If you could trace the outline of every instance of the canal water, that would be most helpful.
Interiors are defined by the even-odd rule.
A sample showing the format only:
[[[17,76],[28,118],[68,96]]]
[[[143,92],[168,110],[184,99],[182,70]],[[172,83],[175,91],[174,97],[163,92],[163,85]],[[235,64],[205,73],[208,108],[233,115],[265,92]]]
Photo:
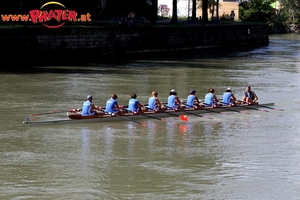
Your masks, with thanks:
[[[300,99],[300,35],[294,34],[270,35],[270,46],[243,52],[229,52],[221,54],[201,54],[172,58],[145,60],[136,60],[120,63],[90,63],[84,66],[39,66],[31,70],[23,70],[19,73],[7,71],[0,72],[0,118],[0,200],[39,199],[199,199],[299,199],[300,193]],[[203,99],[209,87],[214,87],[219,98],[227,87],[231,87],[236,97],[241,99],[247,85],[251,85],[258,96],[260,103],[275,103],[274,109],[261,108],[265,111],[249,110],[245,113],[230,112],[227,114],[207,113],[213,120],[190,115],[187,121],[183,121],[178,117],[171,116],[162,121],[149,118],[139,121],[149,125],[145,127],[130,121],[98,123],[59,124],[30,127],[22,123],[25,116],[38,113],[32,120],[67,118],[65,111],[71,108],[80,108],[87,95],[92,94],[95,105],[104,106],[111,93],[117,93],[119,104],[127,105],[131,93],[135,92],[142,103],[146,103],[152,91],[158,91],[161,102],[166,100],[171,89],[175,89],[181,99],[185,99],[191,89],[195,89],[199,98]]]

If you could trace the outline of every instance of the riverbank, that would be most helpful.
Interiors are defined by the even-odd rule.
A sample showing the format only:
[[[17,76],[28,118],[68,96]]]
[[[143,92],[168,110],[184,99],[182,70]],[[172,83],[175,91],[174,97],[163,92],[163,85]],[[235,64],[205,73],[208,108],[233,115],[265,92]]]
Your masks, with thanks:
[[[269,45],[268,26],[264,24],[243,24],[239,23],[227,24],[212,24],[208,25],[192,24],[187,24],[167,25],[163,23],[159,23],[154,26],[134,27],[109,26],[107,21],[107,24],[94,23],[89,26],[84,26],[79,25],[62,27],[58,29],[49,29],[41,27],[31,27],[24,29],[19,27],[2,29],[0,33],[0,39],[1,47],[5,50],[2,56],[2,60],[9,60],[15,63],[39,63],[43,62],[50,63],[74,62],[78,63],[90,61],[96,62],[108,60],[117,61],[121,59],[131,59],[142,56],[145,57],[165,54],[203,52],[221,52],[231,50],[245,50]]]

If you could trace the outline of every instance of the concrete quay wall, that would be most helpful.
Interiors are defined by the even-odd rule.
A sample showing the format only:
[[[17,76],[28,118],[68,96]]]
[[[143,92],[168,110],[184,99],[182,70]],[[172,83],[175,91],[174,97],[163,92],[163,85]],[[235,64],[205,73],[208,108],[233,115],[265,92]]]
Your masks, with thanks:
[[[229,25],[198,25],[176,26],[172,27],[168,26],[154,27],[102,27],[80,28],[69,28],[69,27],[57,29],[36,28],[28,29],[1,29],[0,34],[0,45],[2,48],[2,59],[21,58],[24,60],[31,59],[52,59],[64,58],[81,60],[92,58],[113,57],[115,58],[139,54],[146,55],[155,52],[161,54],[165,52],[184,51],[225,51],[234,49],[237,50],[245,50],[252,48],[267,46],[269,43],[268,29],[267,25],[255,25],[231,24]]]

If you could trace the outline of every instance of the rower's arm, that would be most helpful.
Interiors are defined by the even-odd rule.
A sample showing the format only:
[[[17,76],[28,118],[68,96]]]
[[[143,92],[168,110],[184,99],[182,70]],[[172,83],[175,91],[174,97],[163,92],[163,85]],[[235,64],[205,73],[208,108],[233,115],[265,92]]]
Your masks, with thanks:
[[[214,100],[217,102],[219,102],[219,101],[216,96],[215,94],[214,96]]]
[[[94,110],[98,110],[93,103],[92,105],[91,103],[91,110],[96,111]]]
[[[232,94],[232,97],[235,102],[236,100],[236,96],[235,98],[234,94]]]
[[[247,98],[245,94],[244,95],[242,99],[243,102],[246,102],[246,98]]]
[[[177,97],[176,96],[176,100],[178,104],[181,104],[181,102],[179,98]]]
[[[160,99],[156,98],[156,103],[160,106],[162,106],[162,103],[158,100]]]
[[[257,93],[252,92],[254,93],[254,97],[255,97],[253,101],[254,102],[256,102],[258,99],[257,95],[255,94]]]

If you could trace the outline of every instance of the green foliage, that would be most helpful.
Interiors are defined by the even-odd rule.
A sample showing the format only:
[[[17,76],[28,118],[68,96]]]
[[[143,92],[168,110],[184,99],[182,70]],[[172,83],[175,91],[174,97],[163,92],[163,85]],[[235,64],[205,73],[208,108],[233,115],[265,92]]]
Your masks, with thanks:
[[[275,2],[275,0],[251,0],[247,2],[242,2],[239,7],[239,12],[240,16],[239,17],[241,21],[253,22],[257,22],[268,23],[270,20],[272,15],[274,15],[274,8],[272,8],[271,4]]]
[[[224,12],[220,18],[220,20],[225,21],[230,21],[230,15],[225,13]]]
[[[287,23],[299,23],[300,21],[300,1],[298,0],[279,0],[281,7],[279,11],[279,13],[282,13],[287,19]]]

